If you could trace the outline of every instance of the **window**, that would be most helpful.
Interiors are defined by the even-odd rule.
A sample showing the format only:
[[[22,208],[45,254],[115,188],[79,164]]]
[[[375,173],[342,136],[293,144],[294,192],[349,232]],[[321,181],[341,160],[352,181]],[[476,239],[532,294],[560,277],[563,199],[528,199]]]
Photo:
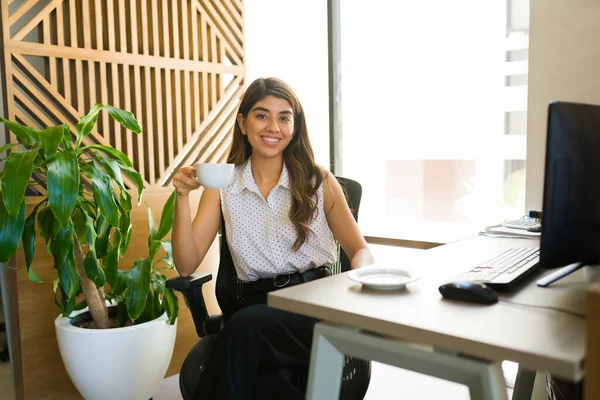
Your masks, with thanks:
[[[320,0],[286,1],[276,0],[244,0],[244,9],[246,52],[246,82],[248,86],[254,79],[262,77],[277,77],[287,82],[299,98],[305,111],[308,130],[317,163],[329,168],[329,113],[327,15],[327,2]]]
[[[483,2],[476,0],[387,1],[375,0],[367,3],[341,0],[342,174],[362,182],[364,191],[360,224],[364,235],[427,241],[448,241],[492,223],[524,213],[526,136],[527,72],[529,1]]]

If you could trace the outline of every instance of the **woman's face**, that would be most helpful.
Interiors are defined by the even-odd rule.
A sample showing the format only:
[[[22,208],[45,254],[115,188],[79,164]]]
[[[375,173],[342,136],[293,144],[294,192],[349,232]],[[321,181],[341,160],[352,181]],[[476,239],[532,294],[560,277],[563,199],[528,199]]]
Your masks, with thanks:
[[[268,96],[261,100],[255,103],[248,113],[245,119],[242,114],[238,114],[237,121],[241,129],[242,134],[246,135],[252,147],[253,154],[269,158],[279,156],[292,140],[294,132],[294,116],[292,108],[288,101],[272,96]]]

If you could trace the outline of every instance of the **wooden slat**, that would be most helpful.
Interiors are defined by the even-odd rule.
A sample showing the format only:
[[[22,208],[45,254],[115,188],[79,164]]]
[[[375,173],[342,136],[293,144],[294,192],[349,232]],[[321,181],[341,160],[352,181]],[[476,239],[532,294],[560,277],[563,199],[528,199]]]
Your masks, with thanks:
[[[212,72],[210,74],[210,105],[211,109],[216,107],[217,101],[217,90],[218,92],[217,83],[217,78],[216,73]],[[214,63],[218,63],[217,56],[217,36],[213,28],[210,31],[210,43],[211,61]]]
[[[95,0],[95,10],[96,32],[97,49],[100,50],[104,49],[104,44],[102,14],[102,8],[103,0]],[[99,88],[100,92],[97,96],[102,104],[108,104],[108,93],[106,67],[106,62],[99,62],[99,69],[100,73],[99,80]],[[109,140],[110,136],[109,121],[109,117],[108,113],[104,112],[101,117],[102,125],[102,136],[105,140]]]
[[[43,87],[51,95],[56,99],[60,99],[60,95],[55,88],[51,87],[43,77],[20,55],[14,55],[15,59],[18,61],[31,77],[35,79],[34,83]],[[64,102],[60,102],[60,105],[69,112],[71,118],[77,121],[80,116],[77,111],[70,103]],[[46,102],[45,107],[54,115],[63,117],[62,121],[67,122],[68,118],[61,113],[51,102]],[[27,78],[21,78],[29,91],[37,91],[31,82]],[[101,136],[95,139],[99,144],[108,145],[108,141],[105,141]],[[89,137],[83,139],[84,145],[91,144]],[[15,69],[15,76],[21,76],[20,72]],[[69,124],[74,133],[75,125]],[[43,96],[41,92],[37,92],[41,98]]]
[[[170,164],[172,168],[163,175],[158,182],[160,185],[164,185],[169,181],[176,170],[181,166],[187,163],[191,163],[195,158],[190,156],[190,154],[194,148],[202,147],[209,138],[209,134],[206,128],[218,119],[218,115],[211,113],[201,124],[196,130],[189,141]],[[228,104],[238,102],[245,88],[239,84],[243,81],[244,76],[237,76],[228,87],[225,95]],[[228,109],[226,105],[223,109]]]
[[[132,95],[129,68],[126,64],[123,67],[123,79],[121,83],[123,85],[120,91],[124,96],[124,101],[123,108],[126,110],[131,110],[131,93]],[[121,26],[121,52],[128,52],[128,42],[132,44],[132,50],[133,48],[133,36],[137,42],[137,38],[134,34],[135,30],[127,31],[126,28],[127,24],[124,20]],[[127,6],[125,1],[121,1],[120,7],[124,15],[129,15],[128,20],[132,21],[132,28],[137,17],[135,5],[135,1],[129,1],[129,10],[127,10]],[[134,159],[133,138],[133,134],[121,127],[121,132],[125,133],[126,149],[126,153],[130,159]]]
[[[135,54],[119,53],[118,60],[120,64],[145,66],[150,65],[162,68],[176,68],[182,70],[205,72],[203,71],[225,73],[237,75],[244,72],[244,65],[222,65],[208,62],[187,60],[175,60],[163,57],[139,55]],[[62,57],[78,60],[93,59],[97,61],[112,62],[116,61],[114,52],[80,48],[76,49],[56,46],[48,47],[40,44],[25,42],[10,42],[5,47],[12,52],[28,55],[32,55]]]
[[[200,125],[201,109],[200,104],[200,93],[199,89],[200,81],[200,73],[195,70],[192,74],[192,81],[194,105],[192,111],[194,118],[194,129],[189,130],[190,133]],[[198,13],[196,9],[192,8],[191,13],[192,44],[192,58],[194,61],[198,61],[200,56],[198,34]],[[189,143],[190,138],[188,138]]]
[[[56,57],[48,57],[48,61],[47,63],[49,75],[49,80],[51,85],[57,87],[57,78],[56,61]],[[50,25],[50,18],[48,15],[43,21],[43,42],[50,45],[51,44]]]
[[[92,48],[91,44],[92,42],[92,36],[94,33],[91,28],[91,22],[92,20],[90,10],[90,5],[88,1],[84,1],[82,4],[83,22],[82,20],[83,28],[84,48]],[[87,60],[88,74],[88,80],[89,84],[81,85],[83,87],[87,87],[89,96],[88,103],[90,108],[97,102],[96,93],[96,83],[95,64],[93,60]],[[83,111],[87,113],[87,110]]]
[[[160,172],[164,171],[166,167],[165,162],[164,149],[164,135],[166,134],[170,136],[170,132],[165,132],[163,125],[163,106],[162,108],[163,95],[155,95],[156,117],[156,134],[158,153],[158,167]],[[160,39],[158,27],[159,26],[158,13],[158,7],[157,0],[152,0],[151,7],[153,11],[152,14],[152,23],[154,27],[153,32],[153,45],[155,50],[155,54],[159,54],[160,43]],[[162,93],[162,80],[161,76],[164,70],[160,68],[156,68],[156,72],[155,76],[157,93]]]
[[[233,18],[231,13],[226,10],[221,0],[216,0],[214,3],[219,13],[223,20],[230,30],[235,36],[235,37],[239,39],[243,36],[241,31],[236,22]],[[225,37],[227,35],[223,32]]]
[[[86,110],[84,110],[83,79],[82,59],[75,59],[75,70],[71,72],[71,82],[75,85],[77,96],[77,109],[80,115],[84,115]],[[76,50],[79,45],[79,41],[76,21],[78,20],[76,11],[77,2],[71,2],[69,5],[69,18],[71,22],[70,24],[71,48]]]
[[[162,18],[163,38],[164,54],[164,58],[170,59],[171,55],[170,44],[170,36],[169,34],[170,30],[170,26],[168,17],[169,13],[168,6],[168,0],[162,0]],[[168,67],[164,66],[166,68]]]
[[[178,9],[177,0],[170,0],[171,8],[171,30],[173,39],[174,37],[173,44],[173,58],[178,59],[181,57],[180,52],[180,47],[177,39],[181,38],[179,26],[180,15]]]
[[[202,115],[201,113],[203,122],[208,117],[209,111],[208,81],[208,77],[207,75],[208,71],[201,72],[202,84]],[[208,36],[208,25],[206,16],[201,12],[201,28],[202,36],[201,40],[202,46],[202,61],[209,62],[208,43],[209,43]]]
[[[28,0],[25,4],[21,5],[17,10],[10,15],[9,16],[7,22],[8,25],[11,26],[27,13],[37,2],[38,4],[38,0]]]
[[[153,124],[153,107],[149,105],[146,109],[146,117],[145,124],[147,147],[147,158],[148,168],[147,179],[152,186],[156,179],[154,163],[155,158],[154,155],[154,134],[155,130]],[[141,70],[144,71],[145,80],[144,84],[145,88],[144,92],[149,95],[146,99],[147,103],[153,102],[151,76],[152,67],[146,67]]]
[[[188,163],[192,160],[202,162],[210,162],[209,157],[210,153],[206,151],[209,144],[214,137],[220,137],[216,134],[220,131],[220,135],[226,135],[229,130],[222,130],[221,127],[225,125],[227,121],[232,121],[235,119],[237,103],[234,97],[231,97],[229,106],[223,108],[214,118],[209,128],[204,131],[202,137],[198,140],[195,149],[188,153],[186,158]],[[236,92],[237,92],[240,96],[244,89],[240,86]]]
[[[207,22],[217,31],[221,32],[223,37],[232,48],[232,52],[235,56],[237,63],[235,64],[241,64],[241,60],[243,56],[243,50],[239,42],[240,37],[235,37],[235,34],[228,28],[226,24],[213,7],[209,1],[204,1],[201,6],[199,2],[195,3],[200,12],[206,11],[210,14],[210,18],[207,18]]]
[[[176,127],[176,154],[183,146],[183,121],[185,117],[182,112],[182,98],[181,75],[181,70],[174,70],[174,86],[175,106],[174,111]]]
[[[110,88],[112,95],[111,105],[121,108],[120,102],[118,82],[119,78],[118,73],[118,63],[114,61],[111,65],[111,82],[112,84]],[[111,142],[116,149],[122,150],[121,141],[121,131],[117,122],[111,119],[109,123],[112,135]],[[117,51],[117,46],[114,25],[113,29],[109,29],[109,51],[114,55]],[[112,0],[107,0],[109,20],[113,20],[110,18],[114,15],[115,5]],[[119,23],[122,27],[121,18],[119,18]],[[117,3],[117,8],[119,5],[119,0],[115,0]],[[118,14],[123,14],[123,11]]]
[[[181,17],[181,35],[183,51],[183,58],[189,61],[190,57],[189,40],[190,33],[188,21],[188,0],[181,0],[180,4],[182,12]]]
[[[69,105],[71,105],[71,95],[70,72],[70,67],[68,58],[57,56],[62,59],[62,76],[64,91],[64,98]],[[63,5],[61,4],[56,7],[57,25],[57,47],[64,47],[64,38],[66,34],[64,28]]]
[[[168,66],[164,66],[164,79],[165,93],[166,127],[173,128],[173,111],[171,81],[171,69],[173,66],[172,64]],[[165,57],[170,57],[170,48],[168,32],[169,31],[168,10],[167,3],[163,0],[163,42]],[[174,144],[173,135],[169,134],[167,138],[167,158],[166,162],[170,165],[175,151]]]
[[[137,54],[139,51],[138,34],[141,28],[142,47],[145,47],[148,53],[148,42],[147,35],[144,33],[148,31],[148,22],[146,18],[141,17],[141,26],[138,28],[137,19],[138,12],[137,9],[137,3],[135,0],[130,2],[131,28],[130,36],[132,53]],[[137,160],[137,164],[134,163],[139,173],[143,176],[145,175],[145,150],[144,145],[145,139],[137,135],[136,138],[136,145],[133,144],[134,135],[130,133],[127,136],[127,147],[131,160]],[[134,93],[138,94],[135,99],[135,110],[132,110],[132,105],[130,100],[126,98],[126,109],[132,111],[137,118],[140,118],[142,114],[143,97],[139,95],[141,93],[140,66],[133,66],[133,85]],[[140,5],[140,12],[142,16],[147,16],[146,1],[142,1]],[[125,89],[128,96],[132,93],[129,84]],[[147,126],[141,126],[143,131],[142,135],[146,134]]]
[[[28,22],[16,33],[13,35],[12,40],[21,40],[33,29],[41,22],[45,15],[49,14],[58,4],[62,3],[63,0],[53,0],[49,3],[42,9]],[[30,3],[37,3],[37,1],[33,0],[29,0]]]
[[[224,0],[223,3],[227,9],[227,13],[230,17],[234,19],[235,23],[238,27],[243,27],[244,25],[243,19],[241,13],[237,9],[231,0]],[[244,34],[240,31],[241,37]]]

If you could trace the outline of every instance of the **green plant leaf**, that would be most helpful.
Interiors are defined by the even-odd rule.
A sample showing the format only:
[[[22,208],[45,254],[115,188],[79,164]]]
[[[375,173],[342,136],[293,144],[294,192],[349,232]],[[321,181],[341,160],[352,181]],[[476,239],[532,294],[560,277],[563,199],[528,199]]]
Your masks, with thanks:
[[[140,174],[135,170],[121,163],[119,166],[122,170],[131,180],[136,186],[137,191],[138,195],[138,201],[137,205],[141,205],[144,188],[144,183],[142,178]]]
[[[154,301],[154,297],[153,292],[149,290],[147,294],[147,297],[144,309],[140,316],[135,320],[135,324],[139,324],[147,322],[152,320],[153,319]]]
[[[101,287],[103,286],[106,280],[105,274],[99,263],[94,251],[90,250],[87,254],[84,260],[84,267],[85,273],[88,278],[93,281],[96,286]]]
[[[58,266],[58,273],[60,285],[66,295],[68,299],[73,300],[73,308],[74,304],[75,297],[80,287],[80,278],[75,261],[74,256],[72,250],[68,255],[68,256],[62,264]]]
[[[9,215],[7,210],[3,202],[0,202],[0,262],[7,263],[18,248],[19,242],[24,229],[25,219],[25,202],[23,201],[20,206],[19,212],[14,216]],[[3,193],[0,193],[0,200],[2,197]]]
[[[116,285],[114,286],[112,291],[111,292],[117,296],[119,296],[123,294],[127,288],[127,285],[129,277],[129,271],[124,271],[118,270],[117,273],[118,276]]]
[[[122,164],[128,167],[132,167],[132,164],[128,157],[122,152],[109,146],[103,145],[89,145],[79,149],[79,154],[88,150],[95,149],[101,151],[112,158],[118,161]]]
[[[104,169],[108,174],[118,185],[122,190],[126,190],[118,163],[112,159],[99,156],[100,162]]]
[[[154,243],[157,233],[157,229],[155,220],[151,209],[146,202],[146,206],[148,211],[148,220],[149,230],[148,245],[150,253],[150,259],[152,260],[157,251],[161,244],[156,245]],[[154,252],[152,251],[153,247],[155,250]]]
[[[76,148],[79,148],[81,142],[84,136],[88,136],[91,132],[97,121],[99,111],[105,106],[101,104],[94,104],[90,109],[87,115],[81,117],[76,127],[76,137],[77,135],[76,144]]]
[[[68,224],[71,214],[75,206],[79,187],[79,167],[75,152],[71,148],[57,154],[53,161],[48,164],[48,172],[47,183],[49,206],[54,214],[59,223],[61,228]]]
[[[179,310],[178,300],[173,290],[171,289],[165,288],[164,292],[163,303],[166,312],[169,319],[169,324],[172,325],[174,324],[177,318]]]
[[[33,164],[37,154],[39,147],[34,147],[33,149],[21,152],[12,152],[9,157],[5,160],[2,181],[2,191],[4,195],[4,204],[10,216],[16,216],[19,211],[20,204],[23,202],[25,191],[31,177],[33,169]]]
[[[80,206],[76,206],[73,212],[72,218],[73,226],[79,241],[81,244],[87,243],[86,224],[86,217],[87,219],[86,212]]]
[[[118,247],[112,247],[102,259],[106,280],[113,290],[117,286],[118,276]]]
[[[160,259],[162,260],[159,261],[165,261],[168,265],[173,266],[172,246],[170,240],[165,240],[167,241],[162,241],[160,242],[162,246],[166,253],[166,256]]]
[[[39,143],[39,132],[35,129],[12,122],[0,117],[0,121],[4,122],[8,129],[15,134],[16,137],[24,144],[28,146],[33,146]]]
[[[132,198],[128,191],[126,190],[121,190],[119,195],[119,199],[120,199],[119,203],[124,212],[129,212],[132,208]]]
[[[159,291],[162,293],[164,290],[166,283],[166,277],[162,274],[158,273],[154,275],[153,280],[152,282],[155,289],[155,291]]]
[[[69,127],[67,123],[57,126],[47,128],[44,130],[39,132],[39,138],[41,142],[43,151],[48,162],[52,160],[57,152],[58,148],[64,137],[65,131],[69,131]]]
[[[4,153],[7,150],[19,145],[18,143],[9,143],[2,146],[0,146],[0,154]]]
[[[98,219],[97,235],[95,243],[95,248],[96,254],[98,258],[103,258],[107,254],[109,242],[109,237],[112,227],[101,215]]]
[[[104,106],[108,111],[112,118],[122,125],[122,126],[131,131],[137,134],[141,133],[141,129],[137,121],[132,113],[109,105]]]
[[[50,249],[50,242],[56,235],[60,229],[60,227],[54,215],[49,207],[46,207],[39,212],[37,217],[38,225],[40,229],[40,234],[46,241],[48,249]]]
[[[158,231],[154,239],[157,240],[162,240],[169,232],[173,226],[174,214],[175,191],[173,191],[167,200],[164,206],[162,211],[160,223]]]
[[[119,229],[121,236],[120,240],[119,253],[120,257],[124,257],[125,254],[129,246],[132,234],[132,226],[130,220],[130,216],[131,218],[130,212],[124,212],[121,216],[120,225]]]
[[[127,321],[128,317],[126,305],[124,303],[120,302],[118,303],[117,304],[117,320],[119,324],[120,327],[123,327]]]
[[[82,165],[82,171],[86,176],[92,180],[92,190],[94,198],[100,212],[106,219],[111,226],[119,226],[119,210],[116,203],[113,189],[110,178],[101,172],[93,161]]]
[[[31,267],[32,262],[35,253],[36,235],[35,222],[38,209],[44,202],[44,200],[36,205],[25,221],[22,237],[25,258],[28,276],[30,280],[36,283],[41,283],[41,280],[37,276]]]
[[[65,290],[60,286],[61,297],[60,298],[60,303],[57,302],[56,297],[56,290],[55,293],[55,303],[60,307],[61,313],[63,317],[69,317],[75,308],[75,304],[76,300],[75,296],[69,297]]]
[[[73,250],[73,240],[71,228],[69,225],[67,228],[61,228],[58,232],[56,236],[52,240],[50,246],[51,251],[54,258],[54,265],[57,269],[64,265],[66,261],[65,261],[72,252]]]
[[[159,317],[163,314],[164,310],[162,303],[160,299],[160,293],[162,293],[162,291],[155,290],[153,293],[154,293],[153,297],[153,301],[152,320],[153,320]]]
[[[129,318],[135,321],[140,315],[144,309],[151,278],[151,264],[149,259],[145,259],[139,258],[129,272],[129,278],[127,284],[127,291],[126,302]]]

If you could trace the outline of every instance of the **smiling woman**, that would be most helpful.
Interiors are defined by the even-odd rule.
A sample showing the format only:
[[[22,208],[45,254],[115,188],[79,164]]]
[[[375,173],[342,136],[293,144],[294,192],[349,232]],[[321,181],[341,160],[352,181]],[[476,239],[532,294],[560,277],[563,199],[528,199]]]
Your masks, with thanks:
[[[188,194],[200,185],[192,178],[193,168],[184,166],[177,173],[173,182],[177,192],[172,242],[175,265],[182,276],[190,276],[202,260],[222,221],[227,243],[239,283],[228,284],[230,292],[241,291],[235,300],[219,298],[225,321],[199,378],[197,398],[219,399],[224,398],[246,399],[271,398],[302,399],[305,394],[314,319],[269,308],[266,304],[267,293],[279,288],[329,276],[337,257],[337,240],[351,261],[352,269],[373,263],[372,256],[349,208],[340,185],[333,175],[315,162],[302,107],[292,89],[284,82],[275,78],[260,78],[249,86],[240,104],[228,162],[235,165],[234,177],[228,187],[219,190],[204,188],[195,219],[191,221]]]
[[[262,100],[257,102],[250,112],[246,116],[239,114],[237,120],[241,133],[247,137],[250,144],[253,148],[254,157],[262,157],[266,158],[275,157],[281,157],[282,150],[285,149],[292,139],[294,132],[294,119],[293,112],[289,104],[286,100],[269,95]]]

